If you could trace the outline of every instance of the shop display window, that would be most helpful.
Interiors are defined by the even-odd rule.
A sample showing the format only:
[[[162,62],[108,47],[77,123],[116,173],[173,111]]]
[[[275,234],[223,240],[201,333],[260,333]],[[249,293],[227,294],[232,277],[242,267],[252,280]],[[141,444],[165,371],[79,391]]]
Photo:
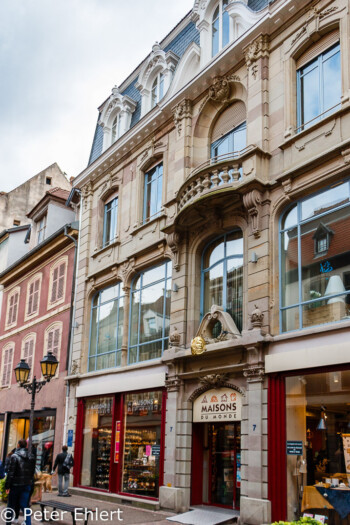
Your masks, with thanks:
[[[162,395],[161,391],[134,393],[125,395],[124,410],[124,447],[123,462],[122,491],[126,493],[147,497],[152,497],[157,498],[159,494],[160,458],[161,444],[161,429]]]
[[[306,513],[327,517],[326,523],[338,523],[339,516],[334,515],[337,507],[337,499],[345,498],[347,507],[350,508],[350,370],[301,375],[286,378],[286,412],[287,434],[287,503],[289,521]],[[328,504],[332,500],[331,508]]]
[[[112,417],[113,397],[101,397],[86,400],[83,434],[83,447],[82,460],[81,485],[105,490],[109,490],[110,455],[111,451],[112,423]]]
[[[38,415],[34,417],[33,434],[33,451],[36,457],[36,469],[45,472],[51,472],[53,464],[53,456],[55,432],[55,415]],[[29,431],[29,416],[18,418],[15,417],[11,418],[8,437],[7,454],[9,454],[13,449],[17,448],[17,444],[20,439],[28,439]]]
[[[350,238],[349,234],[350,220],[350,183],[347,181],[298,202],[283,215],[281,223],[281,266],[280,270],[281,280],[280,286],[281,298],[281,331],[285,332],[342,320],[350,319]]]

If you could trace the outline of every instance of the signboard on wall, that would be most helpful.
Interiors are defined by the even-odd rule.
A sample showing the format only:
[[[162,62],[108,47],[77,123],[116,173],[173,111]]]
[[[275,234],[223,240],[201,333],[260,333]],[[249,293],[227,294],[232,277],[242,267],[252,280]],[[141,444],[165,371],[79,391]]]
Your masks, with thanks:
[[[229,388],[218,388],[216,389],[208,390],[199,396],[193,403],[193,422],[200,422],[241,421],[242,395],[238,392]]]

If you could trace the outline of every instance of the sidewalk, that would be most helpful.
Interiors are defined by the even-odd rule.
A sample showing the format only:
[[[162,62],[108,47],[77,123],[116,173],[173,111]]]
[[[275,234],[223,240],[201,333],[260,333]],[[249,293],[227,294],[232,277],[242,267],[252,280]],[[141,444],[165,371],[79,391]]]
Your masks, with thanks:
[[[58,497],[55,490],[52,494],[48,493],[43,494],[43,501],[48,500],[53,500],[81,507],[85,507],[94,511],[93,516],[89,516],[88,525],[115,525],[119,523],[131,525],[144,525],[148,524],[161,525],[168,525],[172,522],[166,521],[166,517],[174,516],[174,514],[161,511],[154,511],[137,508],[127,505],[117,505],[112,503],[94,500],[93,499],[74,495],[69,498]],[[51,525],[55,523],[62,525],[73,525],[71,514],[60,515],[60,519],[52,519]],[[0,524],[6,523],[5,522],[1,513],[6,507],[5,503],[0,503]],[[76,521],[76,525],[84,525],[83,515],[79,514]],[[42,525],[41,519],[32,519],[32,525]],[[33,513],[41,510],[39,505],[35,504],[32,507]],[[104,513],[101,520],[101,511],[107,511],[108,517]],[[118,521],[118,509],[120,509],[120,518]],[[113,516],[110,512],[114,511]],[[19,522],[21,524],[21,515]],[[51,507],[48,511],[52,511]]]

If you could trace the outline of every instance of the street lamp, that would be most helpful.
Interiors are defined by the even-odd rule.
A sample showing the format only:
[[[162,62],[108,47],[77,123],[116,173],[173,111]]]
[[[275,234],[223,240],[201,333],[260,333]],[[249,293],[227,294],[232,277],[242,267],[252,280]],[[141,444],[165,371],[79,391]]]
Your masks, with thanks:
[[[54,377],[59,363],[54,355],[49,351],[48,353],[40,362],[42,373],[44,380],[40,381],[37,381],[35,375],[32,382],[27,382],[30,374],[30,368],[27,362],[23,358],[14,369],[17,383],[27,391],[31,396],[30,420],[28,449],[31,454],[34,418],[35,398],[36,393],[40,391],[42,387]]]

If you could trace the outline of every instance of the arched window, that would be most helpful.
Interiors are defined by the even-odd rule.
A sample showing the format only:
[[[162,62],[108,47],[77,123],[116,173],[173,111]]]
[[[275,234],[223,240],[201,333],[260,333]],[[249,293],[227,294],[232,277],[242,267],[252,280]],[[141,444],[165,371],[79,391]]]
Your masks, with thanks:
[[[49,294],[49,298],[48,305],[49,308],[60,303],[64,302],[65,297],[66,281],[67,273],[68,257],[64,256],[52,265],[50,272]]]
[[[25,315],[25,319],[33,317],[39,313],[40,293],[42,275],[41,273],[36,275],[28,282],[27,289],[26,306]]]
[[[17,287],[11,291],[8,296],[7,303],[6,329],[16,325],[17,321],[19,305],[20,291],[20,287]]]
[[[219,51],[221,49],[227,45],[229,41],[229,32],[230,34],[229,27],[230,23],[229,19],[229,15],[226,9],[229,0],[221,0],[214,12],[212,20],[212,56],[215,56]]]
[[[159,101],[163,98],[164,94],[164,77],[162,73],[158,73],[152,85],[151,96],[151,108],[154,108]]]
[[[123,335],[124,305],[124,297],[120,283],[102,290],[97,293],[92,302],[89,354],[89,360],[88,371],[100,370],[120,366],[121,362],[121,351]]]
[[[141,272],[133,281],[131,291],[131,303],[129,327],[129,354],[128,358],[129,364],[137,362],[161,357],[163,352],[168,346],[170,312],[172,263],[169,261],[160,266]]]
[[[281,332],[289,331],[349,319],[350,313],[350,238],[349,234],[350,220],[350,182],[346,181],[295,203],[282,217],[280,227],[280,314]]]
[[[46,329],[45,336],[44,355],[51,351],[56,358],[59,362],[60,355],[62,335],[62,329],[63,325],[62,322],[56,322],[51,325]]]
[[[121,122],[121,116],[119,112],[114,119],[112,125],[112,132],[111,141],[112,145],[120,136]]]
[[[1,387],[11,387],[11,381],[13,365],[13,361],[15,344],[13,343],[9,343],[4,346],[1,353],[2,355],[1,379]]]
[[[245,104],[241,101],[235,102],[223,111],[215,123],[211,135],[211,157],[214,158],[223,155],[227,155],[234,152],[236,154],[246,147],[246,109]]]
[[[22,342],[21,355],[21,359],[24,359],[27,363],[31,369],[30,374],[29,381],[35,372],[33,372],[34,366],[35,343],[36,341],[36,333],[32,333],[24,338]]]
[[[235,230],[216,239],[209,244],[203,252],[201,273],[202,279],[201,287],[202,291],[201,306],[201,316],[208,312],[214,304],[221,306],[231,315],[238,329],[242,331],[243,285],[243,236],[241,230]]]

